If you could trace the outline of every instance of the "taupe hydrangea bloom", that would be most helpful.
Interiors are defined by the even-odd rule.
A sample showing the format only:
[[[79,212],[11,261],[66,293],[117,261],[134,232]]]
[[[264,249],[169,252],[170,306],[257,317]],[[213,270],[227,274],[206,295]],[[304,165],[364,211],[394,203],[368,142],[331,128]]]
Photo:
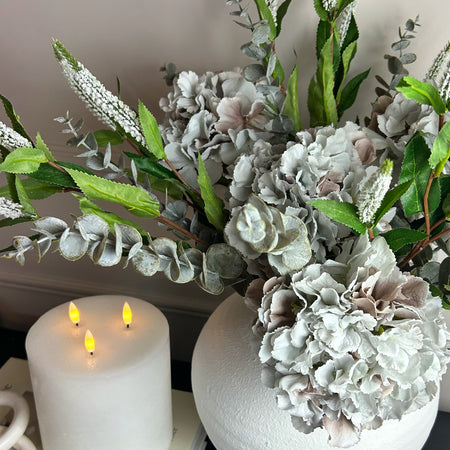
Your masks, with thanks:
[[[306,434],[322,426],[330,433],[330,444],[345,447],[358,442],[361,430],[378,428],[384,420],[397,418],[422,406],[437,394],[439,381],[450,359],[450,354],[446,347],[450,342],[450,335],[441,314],[440,299],[432,296],[425,281],[400,271],[396,265],[395,257],[382,237],[377,237],[371,243],[365,235],[354,241],[347,240],[341,254],[334,260],[307,266],[293,276],[290,286],[285,285],[283,280],[269,280],[263,287],[263,296],[254,330],[264,333],[259,354],[261,361],[267,366],[263,372],[263,381],[269,386],[277,389],[277,405],[291,414],[294,426]]]

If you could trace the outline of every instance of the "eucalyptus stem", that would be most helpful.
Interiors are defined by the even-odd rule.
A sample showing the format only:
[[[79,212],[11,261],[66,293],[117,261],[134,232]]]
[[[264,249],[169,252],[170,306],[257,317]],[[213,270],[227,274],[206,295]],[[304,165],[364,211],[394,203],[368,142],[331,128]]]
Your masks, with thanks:
[[[155,220],[176,230],[198,243],[206,247],[210,245],[204,241],[188,231],[169,219],[165,217],[160,215],[160,216],[156,217]]]

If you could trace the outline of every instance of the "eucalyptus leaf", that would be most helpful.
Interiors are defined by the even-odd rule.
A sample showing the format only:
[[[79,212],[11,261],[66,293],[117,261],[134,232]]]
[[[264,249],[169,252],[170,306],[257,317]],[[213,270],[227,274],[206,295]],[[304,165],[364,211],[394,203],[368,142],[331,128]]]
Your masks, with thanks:
[[[159,271],[160,263],[160,258],[152,252],[145,248],[142,248],[131,260],[133,266],[136,271],[145,276],[152,276]]]
[[[252,42],[256,45],[260,45],[265,43],[269,38],[269,37],[271,30],[269,25],[267,24],[260,24],[255,27],[253,32],[252,35]]]
[[[266,72],[264,68],[265,67],[260,64],[253,64],[246,66],[243,71],[244,76],[248,81],[255,82],[266,76]]]
[[[241,51],[247,56],[253,59],[260,60],[264,59],[265,58],[267,54],[265,50],[251,42],[250,42],[241,46]]]
[[[269,39],[273,42],[275,38],[277,35],[277,29],[272,13],[269,8],[267,4],[266,0],[255,0],[255,1],[258,11],[260,18],[266,20],[270,28],[270,30]]]
[[[209,269],[218,273],[221,278],[230,279],[234,279],[239,277],[245,269],[245,264],[239,252],[234,248],[226,244],[213,244],[208,249],[206,253],[206,262]]]
[[[119,224],[126,225],[136,230],[142,236],[146,238],[148,237],[148,233],[140,226],[133,222],[127,219],[125,219],[113,213],[105,211],[97,205],[91,201],[81,195],[73,194],[79,201],[79,207],[83,214],[86,215],[93,214],[98,216],[104,220],[109,226],[110,230],[113,230],[115,224]]]
[[[59,249],[63,257],[71,261],[74,261],[79,259],[85,255],[88,249],[88,242],[78,233],[70,230],[68,227],[63,233],[60,238],[59,243]]]

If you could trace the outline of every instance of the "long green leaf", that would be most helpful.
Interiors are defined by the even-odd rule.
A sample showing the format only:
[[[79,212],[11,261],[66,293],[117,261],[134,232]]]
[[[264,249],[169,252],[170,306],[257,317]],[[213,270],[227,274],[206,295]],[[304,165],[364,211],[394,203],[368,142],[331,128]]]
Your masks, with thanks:
[[[226,222],[226,218],[224,212],[224,206],[223,202],[215,193],[209,176],[207,172],[203,161],[199,153],[198,156],[198,182],[205,207],[205,212],[208,220],[218,231],[223,231]]]
[[[77,187],[70,175],[59,170],[57,168],[45,163],[40,165],[40,167],[35,172],[28,174],[28,177],[41,182],[45,184],[51,184],[62,187],[73,188]],[[57,164],[64,168],[68,168],[76,170],[87,173],[93,175],[93,172],[86,168],[73,163],[68,162],[58,161]]]
[[[357,50],[357,42],[355,41],[350,44],[347,47],[343,52],[341,57],[342,67],[341,81],[337,92],[336,99],[339,104],[344,86],[344,82],[348,73],[350,66],[351,62],[355,55]]]
[[[351,107],[355,100],[358,93],[359,88],[361,84],[367,77],[371,69],[359,74],[350,80],[346,85],[342,91],[340,102],[338,106],[339,108],[339,117],[341,117],[344,111]]]
[[[415,243],[427,238],[427,234],[416,230],[405,228],[397,228],[384,233],[383,235],[392,251],[395,252],[405,246],[405,245]]]
[[[316,11],[317,14],[321,20],[322,21],[328,21],[329,17],[329,13],[328,12],[322,5],[322,0],[314,0],[314,7]]]
[[[275,39],[277,35],[277,27],[274,20],[273,16],[265,0],[255,0],[259,15],[261,19],[265,19],[270,27],[270,33],[269,38],[272,43]]]
[[[446,163],[450,157],[450,122],[446,122],[438,134],[434,141],[432,151],[429,159],[429,163],[431,168],[435,169],[435,175],[438,176],[440,175]]]
[[[288,9],[291,2],[291,0],[286,0],[281,4],[280,4],[277,10],[277,14],[276,35],[275,37],[278,37],[281,32],[281,28],[282,22],[286,14]]]
[[[405,154],[399,179],[399,184],[412,180],[410,187],[401,198],[402,203],[405,215],[408,217],[414,214],[423,212],[423,199],[426,187],[431,170],[428,161],[430,153],[429,149],[422,135],[418,132],[408,143],[405,149]],[[440,201],[440,191],[439,180],[435,179],[432,184],[429,194],[429,211],[432,212],[439,207]]]
[[[359,233],[364,234],[367,230],[366,226],[358,218],[356,206],[350,203],[333,200],[323,199],[311,201],[307,202],[324,213],[332,219],[338,222],[350,227]]]
[[[23,185],[21,179],[18,177],[16,177],[16,188],[18,195],[20,203],[22,207],[23,212],[29,215],[36,217],[39,215],[33,206],[30,200],[26,190]]]
[[[50,161],[54,162],[56,160],[55,159],[51,153],[47,146],[44,142],[40,134],[41,133],[37,133],[36,142],[36,148],[42,151],[46,157],[48,161]]]
[[[399,185],[387,192],[383,199],[381,204],[376,213],[374,219],[374,225],[376,225],[382,218],[392,207],[395,203],[409,188],[413,181],[412,179],[408,181]]]
[[[159,216],[159,203],[153,199],[150,195],[140,188],[130,185],[119,183],[75,170],[71,169],[66,169],[85,196],[92,200],[101,200],[120,204],[133,214],[137,216],[153,218]]]
[[[298,97],[298,65],[297,63],[290,77],[289,78],[286,96],[285,103],[285,112],[288,117],[292,120],[294,127],[295,132],[301,131],[303,127],[301,121],[299,110]]]
[[[37,180],[30,178],[26,178],[22,180],[22,184],[27,193],[28,197],[32,200],[37,200],[46,198],[54,194],[62,191],[62,189],[58,186],[41,182]],[[14,201],[12,197],[8,186],[0,187],[0,197],[5,197],[10,198]],[[18,197],[16,202],[19,202]]]
[[[338,120],[338,117],[336,101],[334,94],[334,82],[335,72],[339,64],[339,46],[334,33],[328,40],[321,52],[321,58],[318,65],[318,79],[323,91],[323,106],[327,122],[323,125],[337,124]]]
[[[140,100],[139,103],[139,118],[142,128],[145,139],[150,150],[155,157],[160,160],[162,159],[166,159],[166,155],[164,151],[164,148],[161,136],[156,119]]]
[[[440,96],[439,91],[432,85],[409,76],[404,76],[397,86],[396,89],[403,94],[406,98],[414,100],[420,104],[424,104],[431,105],[439,115],[443,115],[446,111],[446,107],[444,102]]]
[[[132,221],[123,218],[113,213],[105,211],[93,202],[82,196],[77,194],[72,194],[77,198],[79,202],[79,206],[81,211],[84,215],[94,214],[100,217],[106,221],[110,227],[111,231],[114,231],[114,223],[128,225],[138,230],[143,237],[148,238],[148,234],[143,228]]]
[[[0,165],[0,172],[5,172],[19,174],[26,174],[31,173],[37,170],[41,164],[46,162],[47,158],[42,150],[31,148],[18,148],[9,154]]]
[[[112,146],[119,145],[124,142],[125,139],[118,133],[116,131],[107,129],[101,129],[103,130],[98,130],[93,133],[99,147],[106,147],[108,143]]]
[[[32,142],[31,138],[28,135],[26,131],[20,121],[19,117],[16,113],[11,102],[7,98],[0,94],[0,99],[2,102],[6,113],[11,122],[13,129],[31,142]]]

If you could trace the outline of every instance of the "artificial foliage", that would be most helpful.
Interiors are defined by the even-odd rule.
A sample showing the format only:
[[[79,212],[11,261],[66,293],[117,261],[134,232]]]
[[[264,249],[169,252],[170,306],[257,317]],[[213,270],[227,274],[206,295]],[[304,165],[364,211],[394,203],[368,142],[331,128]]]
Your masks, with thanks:
[[[350,66],[357,53],[356,0],[313,0],[318,19],[316,38],[317,65],[307,90],[307,111],[298,102],[298,64],[288,70],[278,58],[275,45],[291,1],[255,0],[256,17],[241,0],[228,0],[234,22],[249,31],[249,40],[240,48],[252,61],[242,69],[199,74],[167,64],[164,77],[172,90],[159,102],[165,118],[160,125],[141,101],[134,110],[112,93],[58,40],[53,40],[54,53],[71,88],[107,128],[85,133],[82,120],[74,120],[69,114],[55,119],[70,137],[67,144],[78,151],[85,164],[56,161],[39,133],[34,141],[27,133],[8,98],[0,97],[11,125],[0,123],[1,172],[6,174],[7,185],[0,189],[1,228],[30,221],[30,236],[16,236],[2,255],[24,264],[28,252],[36,251],[41,259],[54,246],[68,261],[88,257],[96,264],[107,267],[122,263],[149,277],[160,271],[175,283],[195,282],[208,293],[219,294],[229,285],[243,294],[257,316],[253,329],[260,342],[263,383],[277,389],[276,403],[292,417],[293,427],[306,434],[321,426],[329,432],[331,445],[347,447],[357,442],[362,430],[378,428],[386,419],[396,419],[422,406],[437,394],[439,380],[448,364],[450,336],[441,315],[442,307],[450,308],[450,121],[450,45],[445,45],[422,81],[409,75],[407,67],[417,59],[409,49],[420,25],[418,18],[408,19],[386,55],[388,79],[375,75],[379,83],[365,119],[341,123],[342,115],[355,101],[369,69],[349,79]],[[36,201],[60,193],[78,198],[80,211],[71,225],[56,217],[39,217]],[[132,217],[157,222],[172,233],[171,237],[153,236]],[[106,210],[107,201],[124,207],[121,215]]]

